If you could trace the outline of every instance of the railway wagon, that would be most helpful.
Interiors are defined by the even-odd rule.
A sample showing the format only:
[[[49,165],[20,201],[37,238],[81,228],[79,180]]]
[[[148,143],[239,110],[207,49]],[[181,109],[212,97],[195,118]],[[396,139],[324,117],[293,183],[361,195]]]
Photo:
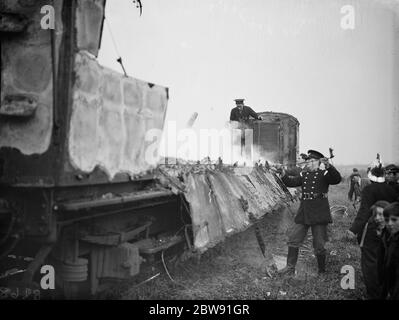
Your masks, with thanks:
[[[275,174],[264,168],[227,168],[214,165],[160,168],[157,155],[158,142],[147,138],[146,132],[163,129],[169,96],[168,88],[121,74],[100,65],[97,60],[103,30],[105,0],[53,0],[49,6],[48,1],[18,1],[4,0],[0,4],[1,76],[0,144],[0,282],[12,279],[24,286],[35,286],[40,278],[39,268],[46,263],[55,267],[56,286],[68,297],[82,297],[81,293],[94,294],[107,279],[126,279],[140,274],[143,265],[161,253],[182,246],[203,251],[221,241],[227,236],[246,229],[253,223],[249,216],[259,218],[284,204],[289,194]],[[47,18],[54,14],[54,26]]]
[[[278,163],[286,165],[289,167],[295,167],[299,154],[299,121],[293,116],[289,114],[269,111],[270,112],[260,112],[259,114],[262,118],[262,120],[253,121],[251,125],[253,129],[253,137],[255,153],[256,153],[258,157],[269,161],[273,163]]]
[[[0,151],[0,257],[2,261],[11,255],[15,258],[28,256],[34,259],[23,274],[23,283],[31,283],[41,265],[46,261],[56,266],[57,285],[74,292],[74,284],[90,281],[91,292],[95,292],[102,278],[123,278],[137,274],[142,260],[136,246],[130,245],[130,240],[146,238],[179,229],[183,223],[179,211],[179,197],[156,184],[153,175],[156,159],[146,159],[145,153],[148,145],[154,146],[154,142],[145,140],[145,133],[152,129],[162,130],[168,103],[168,88],[123,75],[100,65],[97,60],[103,30],[105,1],[70,0],[42,1],[5,1],[0,4],[1,68]]]

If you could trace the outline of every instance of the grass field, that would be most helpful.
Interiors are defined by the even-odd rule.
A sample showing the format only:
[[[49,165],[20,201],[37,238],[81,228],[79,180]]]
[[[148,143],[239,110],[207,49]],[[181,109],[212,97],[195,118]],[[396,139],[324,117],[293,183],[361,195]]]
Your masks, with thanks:
[[[287,250],[285,242],[287,229],[293,222],[293,214],[298,204],[293,205],[293,209],[266,216],[260,223],[263,236],[267,245],[266,258],[262,256],[252,227],[246,231],[229,238],[223,243],[208,251],[200,257],[185,259],[181,257],[172,261],[166,259],[166,265],[171,278],[167,274],[162,264],[155,266],[141,279],[124,283],[109,291],[101,298],[134,299],[278,299],[363,299],[365,291],[361,278],[360,265],[360,251],[355,239],[347,239],[345,233],[355,216],[355,211],[352,205],[347,199],[347,183],[342,183],[336,186],[331,186],[329,195],[330,205],[344,205],[348,207],[347,216],[334,217],[334,223],[329,226],[330,241],[327,245],[328,256],[327,261],[327,274],[322,277],[317,277],[317,265],[310,245],[303,249],[297,267],[297,273],[295,277],[282,277],[273,272],[268,275],[265,268],[280,258],[285,264],[285,257]],[[355,289],[343,290],[340,285],[343,276],[340,272],[343,265],[352,265],[355,270]],[[160,273],[160,275],[144,284],[139,284],[145,279]]]

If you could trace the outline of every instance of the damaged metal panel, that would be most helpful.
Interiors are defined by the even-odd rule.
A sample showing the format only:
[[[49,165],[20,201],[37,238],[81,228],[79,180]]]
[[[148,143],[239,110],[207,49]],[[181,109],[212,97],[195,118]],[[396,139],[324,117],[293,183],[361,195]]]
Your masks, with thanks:
[[[254,222],[249,218],[249,214],[258,219],[284,205],[290,197],[289,191],[282,188],[278,183],[274,174],[262,167],[225,167],[194,165],[185,165],[180,167],[180,172],[175,168],[162,168],[162,175],[170,175],[169,182],[178,175],[182,177],[184,188],[181,188],[189,206],[193,229],[194,246],[196,250],[202,252],[222,241],[228,236],[243,231]],[[247,204],[248,208],[243,208],[243,201]]]
[[[187,186],[187,191],[185,196],[190,205],[191,215],[194,237],[194,246],[199,249],[201,249],[209,245],[213,245],[223,240],[224,236],[224,229],[222,217],[219,212],[219,208],[217,204],[213,199],[211,189],[206,178],[206,174],[194,174],[190,173],[186,179],[185,182]]]
[[[25,155],[42,154],[47,151],[50,145],[53,126],[53,89],[52,50],[55,50],[54,55],[57,60],[63,28],[61,14],[63,1],[54,1],[53,5],[55,9],[55,19],[57,23],[57,32],[61,35],[55,39],[54,49],[51,44],[51,32],[41,27],[41,20],[43,16],[40,11],[41,6],[49,4],[45,1],[8,1],[2,1],[0,8],[2,23],[7,23],[4,19],[14,17],[16,21],[21,21],[21,24],[9,25],[10,30],[3,30],[7,27],[2,25],[2,31],[17,31],[21,33],[13,33],[1,34],[1,87],[0,98],[1,102],[0,109],[0,148],[7,147],[15,148]],[[26,21],[21,17],[29,17]],[[20,115],[29,115],[24,117]]]
[[[146,133],[151,131],[160,133],[163,128],[167,104],[167,89],[157,85],[150,85],[146,82],[129,77],[124,76],[119,73],[103,67],[93,58],[83,51],[76,53],[72,111],[70,123],[68,143],[70,160],[74,168],[87,172],[93,171],[96,166],[101,166],[108,175],[110,180],[118,173],[125,172],[135,175],[142,173],[154,167],[159,159],[146,157],[146,152],[150,146],[156,152],[160,138],[151,143],[145,140]]]
[[[211,186],[218,204],[219,211],[223,221],[224,230],[227,235],[236,232],[243,230],[249,225],[249,221],[245,213],[239,200],[240,196],[239,191],[235,189],[229,175],[219,172],[210,172],[208,175]],[[231,214],[233,212],[236,214]]]

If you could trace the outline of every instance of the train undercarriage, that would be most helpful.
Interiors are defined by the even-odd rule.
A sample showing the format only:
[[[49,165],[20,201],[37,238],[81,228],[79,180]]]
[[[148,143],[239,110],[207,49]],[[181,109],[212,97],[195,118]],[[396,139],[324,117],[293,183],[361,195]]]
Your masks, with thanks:
[[[111,280],[126,280],[139,275],[142,269],[155,263],[169,254],[179,255],[185,252],[199,255],[222,241],[227,237],[246,229],[267,214],[274,212],[293,199],[290,192],[273,172],[264,167],[239,167],[207,165],[202,164],[171,168],[159,168],[156,180],[144,181],[140,184],[124,183],[113,186],[112,193],[108,185],[84,188],[44,189],[37,190],[25,189],[12,190],[12,194],[7,195],[7,206],[3,203],[1,214],[3,228],[1,234],[4,241],[1,248],[2,256],[14,261],[14,265],[8,265],[8,274],[3,269],[3,282],[8,285],[16,279],[15,286],[43,289],[40,282],[43,276],[40,272],[44,264],[54,268],[55,286],[66,298],[83,298],[96,294]],[[39,216],[34,212],[43,212]]]
[[[0,233],[2,241],[0,252],[7,270],[3,269],[3,285],[9,284],[10,277],[17,279],[20,287],[40,287],[40,270],[43,265],[53,266],[57,291],[62,290],[66,297],[93,295],[101,288],[101,282],[108,279],[118,280],[130,278],[140,273],[140,265],[144,262],[153,260],[157,253],[178,245],[182,247],[191,242],[187,228],[191,225],[189,216],[182,202],[183,198],[164,188],[152,186],[140,186],[140,190],[128,192],[132,189],[131,184],[118,186],[119,191],[107,192],[107,186],[103,189],[90,187],[91,199],[83,196],[88,190],[74,188],[61,190],[47,189],[34,190],[22,188],[14,191],[7,206],[4,202],[0,216],[2,229]],[[35,212],[43,212],[45,207],[50,219],[43,214],[36,216]],[[17,205],[12,205],[13,197]],[[35,210],[40,205],[43,210]],[[93,197],[97,193],[101,197]]]

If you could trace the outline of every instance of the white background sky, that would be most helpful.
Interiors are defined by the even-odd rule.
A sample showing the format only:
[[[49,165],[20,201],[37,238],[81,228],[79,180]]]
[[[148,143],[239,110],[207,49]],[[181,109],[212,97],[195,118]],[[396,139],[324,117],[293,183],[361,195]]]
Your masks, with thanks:
[[[384,162],[399,161],[393,158],[393,125],[392,116],[394,108],[398,106],[398,63],[394,64],[399,38],[393,10],[386,6],[377,5],[373,0],[344,1],[338,0],[143,0],[143,16],[130,0],[108,0],[106,12],[119,52],[123,59],[127,72],[130,76],[169,87],[170,98],[168,106],[167,120],[176,120],[182,127],[194,111],[199,113],[195,128],[222,128],[228,119],[236,97],[246,98],[246,104],[258,112],[264,111],[287,112],[300,120],[300,153],[312,148],[327,154],[330,146],[334,148],[337,164],[370,163],[379,151]],[[99,58],[100,63],[121,72],[108,30],[105,24]],[[341,6],[350,4],[355,7],[355,30],[345,30],[341,28]]]

